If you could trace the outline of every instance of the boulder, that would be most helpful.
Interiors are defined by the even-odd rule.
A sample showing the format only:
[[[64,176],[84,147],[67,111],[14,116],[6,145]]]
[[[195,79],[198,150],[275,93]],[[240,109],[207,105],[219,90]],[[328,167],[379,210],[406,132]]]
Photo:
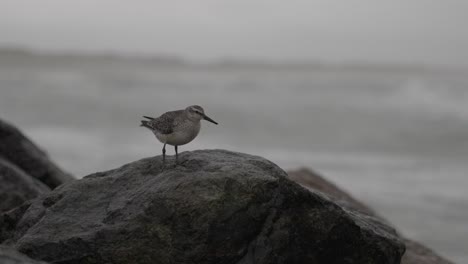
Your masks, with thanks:
[[[43,151],[25,136],[15,127],[1,120],[0,121],[0,158],[13,164],[27,174],[48,186],[48,187],[52,189],[63,183],[74,179],[70,174],[66,173],[59,168],[52,162],[50,160],[46,153]]]
[[[405,238],[405,243],[407,250],[402,259],[402,264],[454,264],[454,263],[438,255],[434,251],[419,243]]]
[[[325,195],[334,201],[342,206],[376,217],[378,217],[376,213],[369,207],[363,203],[362,203],[344,191],[339,188],[334,184],[326,179],[315,172],[311,170],[307,169],[300,169],[288,172],[288,177],[302,186],[309,190],[313,192],[319,192]]]
[[[334,184],[326,180],[321,176],[315,172],[308,169],[300,169],[288,172],[288,177],[313,192],[320,192],[326,195],[331,199],[342,206],[360,211],[361,213],[378,218],[382,221],[387,223],[384,219],[379,216],[369,207],[357,200],[346,192],[339,188]],[[443,258],[430,249],[419,243],[408,239],[402,238],[405,242],[406,250],[401,263],[404,264],[453,264],[453,262]]]
[[[0,159],[0,202],[0,212],[6,211],[20,205],[24,202],[42,194],[49,192],[51,190],[46,185],[28,175],[23,171],[10,162]]]
[[[43,262],[33,260],[26,256],[10,248],[2,246],[0,246],[0,263],[3,264],[45,264],[47,263]]]
[[[31,200],[25,202],[19,206],[13,209],[0,214],[0,243],[4,242],[7,239],[15,232],[15,229],[17,224],[31,204]]]
[[[318,192],[309,191],[287,178],[286,173],[274,164],[260,157],[221,150],[202,150],[180,154],[178,166],[172,165],[173,159],[166,160],[169,164],[163,170],[161,157],[146,158],[109,171],[92,174],[80,180],[65,184],[9,213],[3,220],[9,222],[2,236],[6,243],[33,258],[61,264],[74,263],[227,263],[248,264],[252,263],[365,264],[399,264],[404,251],[404,245],[393,229],[376,218],[339,205]]]

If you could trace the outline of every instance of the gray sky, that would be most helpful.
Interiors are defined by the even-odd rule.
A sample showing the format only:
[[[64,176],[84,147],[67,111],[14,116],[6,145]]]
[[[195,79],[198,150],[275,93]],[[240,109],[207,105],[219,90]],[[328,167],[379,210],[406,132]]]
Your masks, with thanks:
[[[0,45],[15,45],[52,50],[118,51],[134,53],[174,54],[196,59],[206,60],[227,57],[281,60],[370,61],[377,62],[442,64],[468,66],[468,0],[325,0],[228,0],[171,0],[166,1],[146,0],[123,1],[113,0],[0,0]]]

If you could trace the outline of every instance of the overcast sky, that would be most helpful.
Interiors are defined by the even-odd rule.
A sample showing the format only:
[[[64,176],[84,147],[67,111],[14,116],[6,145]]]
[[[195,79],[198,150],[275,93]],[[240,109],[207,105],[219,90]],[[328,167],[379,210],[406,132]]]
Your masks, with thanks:
[[[117,51],[134,53],[174,54],[196,59],[208,60],[227,57],[279,60],[369,61],[376,62],[441,64],[468,66],[468,1],[464,0],[308,0],[301,1],[297,0],[169,0],[165,1],[147,0],[120,1],[116,0],[0,0],[0,45],[19,45],[34,48],[53,50]]]

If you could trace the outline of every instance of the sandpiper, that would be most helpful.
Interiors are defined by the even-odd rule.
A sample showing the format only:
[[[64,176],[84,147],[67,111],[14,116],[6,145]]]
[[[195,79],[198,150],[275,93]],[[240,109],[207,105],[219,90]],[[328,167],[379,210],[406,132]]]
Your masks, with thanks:
[[[217,125],[217,122],[205,115],[203,108],[197,105],[192,105],[183,110],[179,110],[167,112],[156,118],[147,116],[143,116],[146,120],[142,120],[140,125],[151,130],[159,141],[164,144],[162,151],[163,155],[163,164],[165,164],[166,144],[174,146],[176,155],[176,165],[178,162],[178,146],[186,144],[192,141],[198,134],[200,130],[200,121],[203,119],[208,121]]]

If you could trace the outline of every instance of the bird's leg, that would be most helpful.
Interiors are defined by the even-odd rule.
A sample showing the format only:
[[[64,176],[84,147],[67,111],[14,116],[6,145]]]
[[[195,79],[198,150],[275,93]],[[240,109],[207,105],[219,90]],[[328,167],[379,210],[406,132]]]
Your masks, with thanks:
[[[162,150],[163,156],[163,167],[165,164],[165,157],[166,151],[165,146],[166,148],[166,143],[165,143]]]
[[[178,147],[179,146],[175,145],[176,160],[176,166],[178,163]]]

